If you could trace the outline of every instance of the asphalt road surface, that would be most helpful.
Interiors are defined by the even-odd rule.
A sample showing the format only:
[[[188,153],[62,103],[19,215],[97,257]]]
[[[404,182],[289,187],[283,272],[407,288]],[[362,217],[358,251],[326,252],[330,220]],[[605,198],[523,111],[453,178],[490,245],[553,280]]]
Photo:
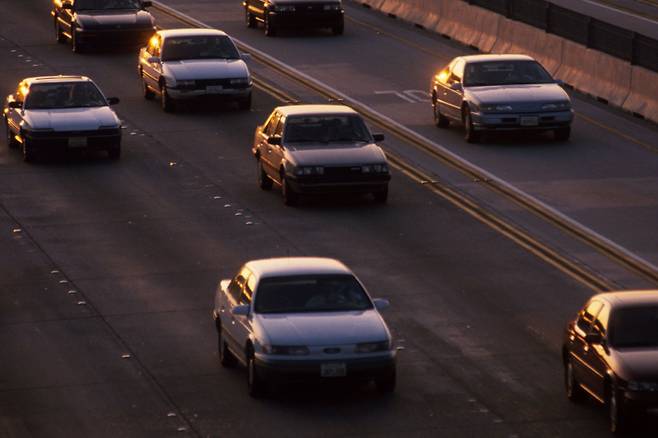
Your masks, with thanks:
[[[94,78],[107,95],[122,98],[116,108],[125,125],[122,160],[110,163],[103,155],[70,155],[27,166],[16,151],[0,146],[0,437],[139,436],[305,436],[560,437],[607,436],[606,416],[595,404],[569,405],[563,393],[560,351],[562,329],[591,291],[401,174],[394,171],[389,204],[380,206],[367,199],[322,198],[297,208],[285,208],[276,189],[269,194],[258,189],[250,146],[253,130],[279,102],[265,92],[255,91],[253,110],[242,113],[229,105],[166,114],[140,96],[134,52],[74,55],[68,46],[55,44],[47,0],[27,0],[0,3],[0,95],[5,96],[22,77],[55,73],[84,74]],[[443,133],[431,127],[428,103],[411,103],[380,91],[425,89],[432,71],[464,48],[352,7],[347,11],[437,54],[414,52],[409,45],[350,22],[343,39],[313,32],[266,39],[260,31],[243,29],[238,1],[168,2],[182,9],[361,99],[514,183],[561,205],[565,210],[648,257],[656,257],[656,128],[580,98],[576,109],[621,132],[621,136],[578,118],[572,142],[560,146],[547,139],[498,139],[480,146],[465,145],[457,128]],[[339,385],[286,388],[264,401],[248,398],[245,371],[219,369],[211,310],[214,287],[248,259],[291,255],[335,256],[355,270],[374,296],[389,298],[393,307],[384,314],[401,346],[398,390],[384,398],[371,388]],[[645,420],[635,428],[638,436],[656,436],[655,421]]]

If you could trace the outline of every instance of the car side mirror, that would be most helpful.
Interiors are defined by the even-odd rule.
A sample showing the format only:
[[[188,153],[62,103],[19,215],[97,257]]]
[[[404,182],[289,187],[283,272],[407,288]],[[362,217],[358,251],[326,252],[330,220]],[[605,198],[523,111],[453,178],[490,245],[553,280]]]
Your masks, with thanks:
[[[237,316],[248,316],[250,312],[250,306],[248,305],[239,305],[232,308],[231,313],[232,315]]]
[[[161,61],[160,57],[152,56],[148,58],[147,61],[149,64],[160,63]]]
[[[121,100],[117,97],[110,97],[106,99],[109,105],[115,105],[119,103],[120,101]]]
[[[376,298],[372,300],[375,307],[378,311],[382,311],[390,307],[390,302],[386,299],[380,298]]]
[[[373,134],[373,138],[375,143],[377,143],[381,142],[385,140],[385,136],[384,134],[376,133],[378,134]]]
[[[463,87],[461,83],[459,82],[454,82],[450,84],[450,89],[452,90],[461,92],[463,89]]]
[[[151,7],[152,7],[152,1],[142,1],[141,4],[142,8]]]
[[[585,337],[585,341],[589,344],[601,344],[603,340],[602,336],[600,333],[592,332],[593,333],[588,333]]]
[[[231,281],[230,279],[224,279],[220,281],[219,285],[220,289],[224,290],[228,290],[228,287]]]
[[[275,135],[268,137],[268,140],[267,140],[270,145],[281,145],[282,143],[282,139],[280,136]]]
[[[19,101],[9,101],[7,104],[8,108],[17,109],[23,108],[22,107],[23,103]]]

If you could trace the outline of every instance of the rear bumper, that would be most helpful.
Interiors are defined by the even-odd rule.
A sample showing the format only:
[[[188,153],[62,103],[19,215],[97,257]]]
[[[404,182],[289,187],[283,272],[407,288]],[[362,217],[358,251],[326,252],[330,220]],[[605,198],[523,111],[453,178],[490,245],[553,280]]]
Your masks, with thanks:
[[[477,130],[548,130],[569,127],[573,120],[573,110],[567,111],[532,113],[527,114],[523,113],[501,114],[472,113],[473,127]]]
[[[300,28],[309,27],[314,27],[318,28],[325,27],[334,27],[343,25],[344,21],[344,11],[314,11],[308,12],[304,11],[284,12],[269,12],[268,18],[274,26],[279,27]]]
[[[125,29],[78,29],[76,31],[76,37],[79,43],[98,46],[109,47],[128,47],[133,46],[135,47],[145,45],[153,35],[156,30],[151,28]]]
[[[171,98],[179,100],[205,98],[224,98],[239,99],[248,98],[252,91],[252,86],[245,88],[227,88],[217,91],[209,92],[204,89],[185,89],[167,88],[167,92]]]
[[[299,194],[320,194],[343,193],[369,193],[387,190],[390,179],[390,174],[383,174],[365,178],[346,179],[338,181],[327,179],[320,177],[298,178],[293,176],[288,176],[288,181],[292,189]]]
[[[112,130],[115,132],[107,133],[100,133],[96,131],[86,132],[82,131],[69,133],[63,132],[42,133],[34,134],[27,134],[25,139],[32,148],[45,150],[52,149],[84,149],[107,150],[120,148],[121,144],[121,134],[120,130]]]

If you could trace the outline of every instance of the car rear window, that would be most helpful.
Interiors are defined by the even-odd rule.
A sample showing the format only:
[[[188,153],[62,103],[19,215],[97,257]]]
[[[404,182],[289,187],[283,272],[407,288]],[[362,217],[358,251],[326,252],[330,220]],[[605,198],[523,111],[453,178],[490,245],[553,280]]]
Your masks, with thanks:
[[[311,275],[262,278],[257,288],[254,308],[256,313],[295,313],[345,311],[365,310],[374,308],[372,303],[358,281],[352,275],[335,274],[337,275]]]
[[[616,348],[647,347],[658,347],[658,306],[639,306],[637,307],[626,307],[614,310],[611,316],[609,332],[609,341],[612,346]]]
[[[342,143],[363,142],[371,142],[371,136],[369,131],[362,119],[356,115],[329,115],[325,116],[293,116],[286,119],[284,134],[284,143],[323,143],[338,142]]]
[[[52,83],[32,84],[26,97],[25,104],[25,109],[56,109],[104,106],[108,104],[102,94],[94,84],[90,82],[64,82],[60,83]]]
[[[536,61],[525,61],[517,60],[515,61],[498,61],[476,62],[468,63],[465,68],[463,82],[464,86],[481,86],[504,85],[522,84],[551,83],[554,81],[550,74]]]

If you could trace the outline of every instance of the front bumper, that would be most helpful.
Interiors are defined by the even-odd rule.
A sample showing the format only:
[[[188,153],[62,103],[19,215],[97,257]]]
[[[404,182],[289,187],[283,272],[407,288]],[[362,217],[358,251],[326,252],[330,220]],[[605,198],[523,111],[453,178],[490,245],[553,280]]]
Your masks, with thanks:
[[[573,110],[565,111],[529,113],[472,113],[473,127],[477,130],[547,130],[563,128],[570,126],[573,120]]]
[[[288,175],[287,180],[291,188],[296,192],[302,194],[319,194],[342,193],[371,193],[386,190],[389,182],[391,178],[390,174],[383,174],[344,176],[337,177],[320,175],[314,176],[303,176]]]
[[[76,28],[76,38],[80,44],[109,47],[127,47],[134,46],[134,47],[146,45],[150,38],[154,35],[155,29],[151,28],[122,28],[94,29]]]
[[[34,131],[25,133],[24,141],[28,141],[31,147],[37,149],[79,149],[107,150],[120,148],[121,142],[121,131],[119,127],[118,129],[106,129],[90,131]]]
[[[215,97],[220,98],[243,99],[248,98],[252,91],[252,87],[249,86],[245,88],[217,88],[213,89],[201,88],[167,88],[167,92],[171,98],[179,100],[187,99],[206,98],[211,98]]]
[[[297,6],[297,10],[284,12],[270,11],[268,15],[268,19],[275,27],[288,27],[292,28],[313,27],[321,28],[322,27],[336,27],[344,24],[344,10],[323,11],[320,4],[316,5],[310,4]]]
[[[262,354],[257,354],[255,360],[256,369],[260,377],[269,381],[305,381],[314,380],[321,381],[331,379],[351,379],[365,381],[388,377],[396,370],[396,352],[393,350],[377,356],[370,356],[366,358],[352,358],[324,360],[320,359],[275,359]],[[321,372],[322,364],[339,363],[346,365],[346,375],[341,377],[322,377]]]

